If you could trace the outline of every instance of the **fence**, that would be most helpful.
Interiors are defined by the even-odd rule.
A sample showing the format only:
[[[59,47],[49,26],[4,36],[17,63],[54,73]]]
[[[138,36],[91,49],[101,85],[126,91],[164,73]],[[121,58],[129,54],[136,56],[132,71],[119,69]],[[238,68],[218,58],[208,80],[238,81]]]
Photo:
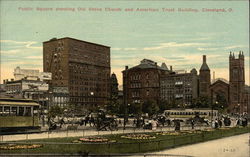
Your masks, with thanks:
[[[18,153],[24,154],[22,153],[29,154],[58,153],[62,154],[67,153],[71,153],[72,155],[77,154],[89,154],[89,152],[93,152],[99,154],[112,154],[135,153],[157,151],[161,150],[175,147],[183,145],[196,143],[211,140],[229,136],[236,135],[249,132],[249,127],[244,128],[232,128],[228,130],[204,131],[199,132],[201,133],[191,134],[185,134],[177,136],[174,136],[170,138],[162,140],[161,139],[157,140],[146,141],[130,142],[124,143],[126,142],[104,143],[72,143],[72,138],[68,138],[65,143],[64,138],[53,139],[53,142],[49,142],[47,138],[39,141],[35,140],[27,140],[16,142],[0,142],[3,144],[36,144],[40,144],[43,146],[40,148],[32,149],[10,150],[0,150],[0,154],[3,153]]]

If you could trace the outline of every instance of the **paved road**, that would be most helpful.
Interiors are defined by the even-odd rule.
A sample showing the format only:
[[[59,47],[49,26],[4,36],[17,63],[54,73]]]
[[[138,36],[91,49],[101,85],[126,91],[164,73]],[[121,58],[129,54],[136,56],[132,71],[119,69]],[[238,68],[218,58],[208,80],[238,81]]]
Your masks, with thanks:
[[[149,154],[157,154],[155,155],[150,155],[148,154],[144,156],[148,157],[162,155],[163,157],[163,154],[168,154],[169,156],[174,155],[198,157],[249,157],[250,153],[250,140],[249,136],[250,134],[244,134],[240,135],[234,136],[210,141],[191,145],[166,150],[158,152],[153,152]],[[134,157],[141,157],[141,155],[134,155],[136,156],[131,156]]]

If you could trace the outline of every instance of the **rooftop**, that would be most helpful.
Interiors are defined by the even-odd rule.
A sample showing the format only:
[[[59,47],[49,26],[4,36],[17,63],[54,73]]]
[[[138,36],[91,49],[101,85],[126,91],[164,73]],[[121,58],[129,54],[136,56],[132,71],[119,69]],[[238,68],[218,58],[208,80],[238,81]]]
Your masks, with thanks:
[[[86,43],[91,44],[98,45],[96,46],[101,46],[105,47],[110,48],[110,46],[107,46],[95,43],[90,42],[77,39],[76,39],[69,37],[63,37],[65,38],[56,39],[58,38],[53,38],[48,41],[42,42],[44,43],[48,43],[52,41],[61,40],[68,39],[77,41]]]

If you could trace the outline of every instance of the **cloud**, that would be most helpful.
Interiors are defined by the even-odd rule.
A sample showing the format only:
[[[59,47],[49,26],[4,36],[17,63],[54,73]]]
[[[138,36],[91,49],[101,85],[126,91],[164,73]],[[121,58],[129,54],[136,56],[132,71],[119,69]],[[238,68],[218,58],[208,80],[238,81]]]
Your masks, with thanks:
[[[27,44],[31,42],[32,41],[27,41],[23,42],[21,41],[7,40],[0,40],[1,43],[6,43],[19,44]]]
[[[137,48],[124,48],[125,51],[132,51],[139,50]]]
[[[131,51],[140,50],[137,48],[111,48],[111,50],[116,51]]]
[[[232,46],[224,47],[224,50],[228,50],[233,49],[247,47],[244,45],[234,45]]]
[[[189,47],[204,46],[209,44],[205,43],[179,43],[173,42],[170,42],[166,43],[160,43],[159,46],[151,47],[146,47],[142,49],[147,51],[150,50],[158,50],[168,48],[184,47]]]
[[[121,48],[111,48],[111,50],[115,51],[119,51],[123,49]]]
[[[8,50],[4,51],[6,50],[2,50],[1,49],[0,54],[15,54],[21,51],[17,49],[12,49],[14,50]]]
[[[43,59],[43,56],[27,56],[29,57],[24,57],[27,59]]]
[[[197,50],[202,51],[214,51],[220,49],[218,48],[203,48],[199,47],[198,49],[197,47]]]
[[[206,46],[210,44],[206,43],[179,43],[173,42],[169,42],[167,43],[160,43],[158,44],[159,46],[146,47],[142,48],[111,48],[111,50],[116,51],[137,51],[135,50],[140,51],[144,51],[159,50],[167,48],[174,48],[191,47],[202,46]]]
[[[31,46],[33,45],[38,43],[39,42],[31,41],[21,41],[7,40],[0,40],[1,43],[4,43],[16,45],[21,45],[26,48],[33,49],[38,49],[42,50],[42,47],[40,46],[41,47],[37,46]]]

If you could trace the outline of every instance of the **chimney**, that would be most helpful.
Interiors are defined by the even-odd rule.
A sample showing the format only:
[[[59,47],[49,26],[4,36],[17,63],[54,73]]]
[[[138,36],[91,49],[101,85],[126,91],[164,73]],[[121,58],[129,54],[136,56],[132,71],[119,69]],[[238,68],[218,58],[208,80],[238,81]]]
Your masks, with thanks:
[[[206,55],[203,55],[203,63],[206,63]]]
[[[170,71],[172,71],[172,66],[170,66]]]
[[[128,70],[128,66],[125,66],[125,70]]]

